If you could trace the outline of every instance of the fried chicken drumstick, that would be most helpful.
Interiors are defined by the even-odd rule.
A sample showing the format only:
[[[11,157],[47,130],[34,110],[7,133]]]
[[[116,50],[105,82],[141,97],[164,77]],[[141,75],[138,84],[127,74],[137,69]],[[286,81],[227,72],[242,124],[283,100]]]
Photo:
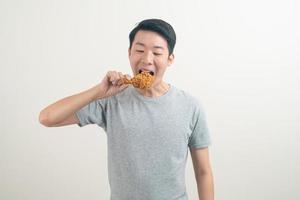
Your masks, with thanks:
[[[123,80],[125,85],[126,84],[132,84],[134,87],[142,89],[149,89],[153,83],[154,81],[154,77],[148,72],[142,72],[138,74],[137,75],[130,79],[124,78]]]

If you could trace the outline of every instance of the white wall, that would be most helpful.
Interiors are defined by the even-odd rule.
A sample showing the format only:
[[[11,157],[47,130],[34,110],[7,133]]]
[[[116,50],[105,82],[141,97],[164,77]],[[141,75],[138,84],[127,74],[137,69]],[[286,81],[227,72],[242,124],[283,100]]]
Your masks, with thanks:
[[[175,51],[176,58],[175,63],[167,72],[167,81],[191,93],[203,101],[213,139],[213,145],[210,150],[215,179],[216,200],[293,200],[300,199],[300,162],[299,158],[300,132],[300,2],[295,0],[262,0],[242,1],[238,0],[192,1],[134,0],[130,1],[112,0],[108,1],[60,0],[0,0],[0,100],[0,200],[46,200],[109,199],[109,187],[107,177],[106,137],[104,132],[94,124],[81,128],[75,125],[57,128],[46,128],[38,123],[38,114],[42,108],[59,99],[85,90],[97,84],[109,69],[115,69],[127,73],[131,73],[127,56],[128,34],[137,22],[146,18],[161,18],[171,23],[177,32],[178,42]],[[197,194],[192,165],[189,157],[186,173],[188,194],[191,200],[197,199]]]

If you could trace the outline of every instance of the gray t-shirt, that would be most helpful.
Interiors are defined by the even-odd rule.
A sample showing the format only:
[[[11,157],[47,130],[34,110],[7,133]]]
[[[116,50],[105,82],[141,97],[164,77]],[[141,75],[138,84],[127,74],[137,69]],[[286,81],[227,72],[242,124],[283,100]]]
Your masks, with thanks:
[[[104,129],[107,135],[108,159],[108,175],[111,191],[111,200],[187,200],[188,198],[186,191],[185,180],[185,168],[189,148],[203,148],[209,146],[211,142],[203,110],[199,101],[185,92],[171,85],[170,89],[163,96],[151,98],[141,95],[136,89],[130,86],[120,93],[104,99],[94,101],[75,112],[79,120],[78,125],[81,127],[90,124],[96,124]]]

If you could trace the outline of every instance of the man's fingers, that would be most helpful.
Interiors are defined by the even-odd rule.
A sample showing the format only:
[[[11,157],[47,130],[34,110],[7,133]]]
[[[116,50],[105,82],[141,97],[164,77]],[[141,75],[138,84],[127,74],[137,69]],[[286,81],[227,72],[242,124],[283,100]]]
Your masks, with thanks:
[[[131,78],[131,76],[127,74],[123,76],[125,76],[129,81]]]
[[[107,75],[109,82],[111,82],[114,86],[116,84],[119,78],[118,72],[114,71],[109,71],[107,74]]]
[[[113,85],[119,86],[123,84],[124,84],[124,80],[122,79],[126,78],[130,80],[131,78],[128,74],[124,75],[120,72],[114,71],[110,71],[107,73],[108,81]]]
[[[120,72],[118,72],[118,79],[116,84],[119,86],[123,84],[123,79],[124,75]]]
[[[124,75],[120,72],[118,72],[118,78],[121,79],[122,79]]]

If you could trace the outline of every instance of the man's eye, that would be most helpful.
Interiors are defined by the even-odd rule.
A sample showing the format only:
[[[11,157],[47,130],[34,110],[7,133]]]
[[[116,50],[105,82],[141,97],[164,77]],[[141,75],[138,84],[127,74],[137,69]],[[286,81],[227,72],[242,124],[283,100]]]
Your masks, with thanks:
[[[136,52],[140,52],[141,53],[145,51],[141,50],[136,50]]]
[[[162,55],[161,53],[155,53],[153,54],[157,56]]]

